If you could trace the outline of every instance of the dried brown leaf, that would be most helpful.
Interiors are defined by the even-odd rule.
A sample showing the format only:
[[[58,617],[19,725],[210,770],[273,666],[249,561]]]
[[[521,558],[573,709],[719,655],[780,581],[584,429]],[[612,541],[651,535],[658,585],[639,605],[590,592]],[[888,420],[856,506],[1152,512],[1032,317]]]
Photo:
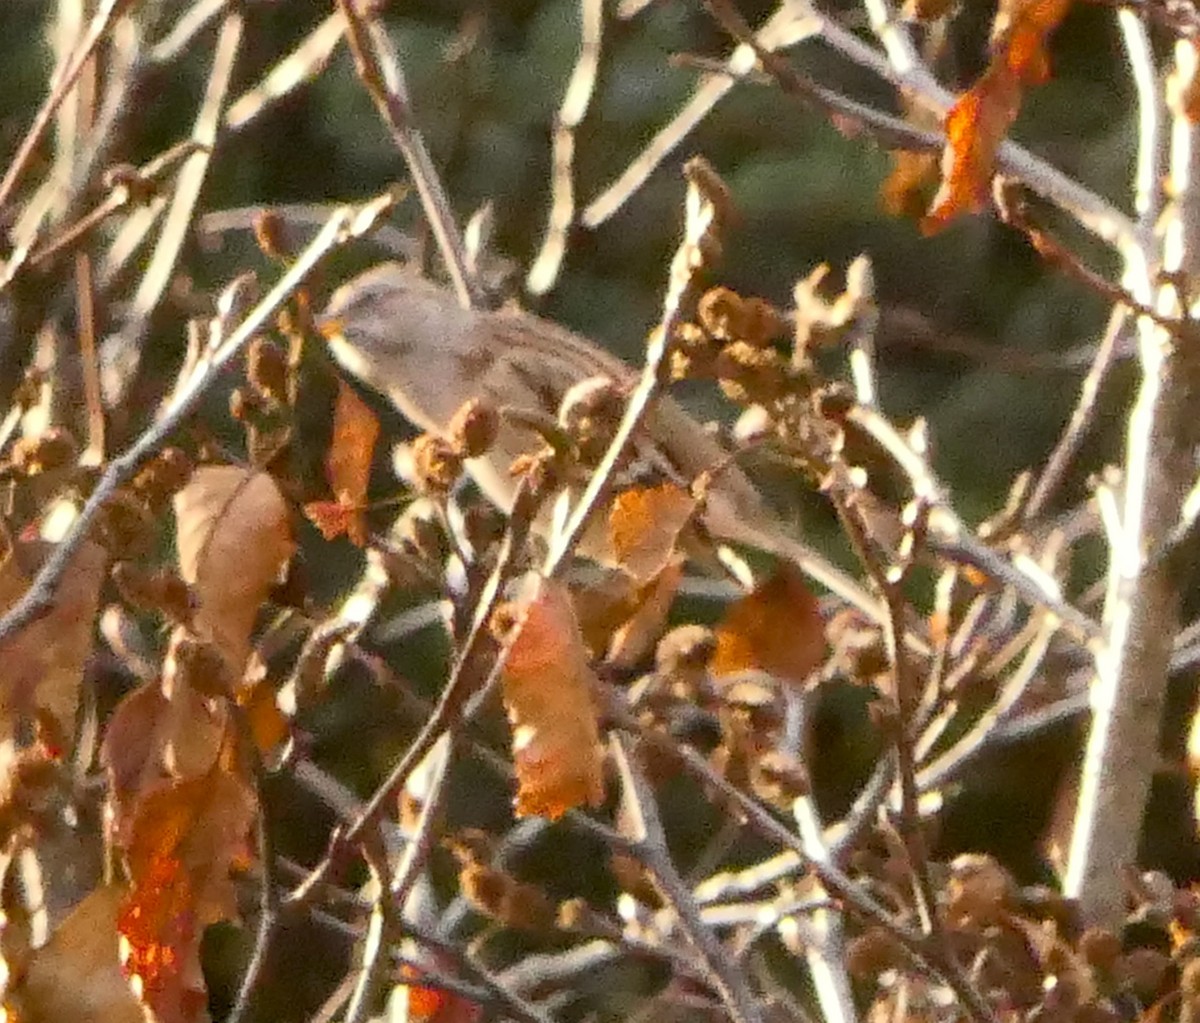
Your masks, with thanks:
[[[163,680],[141,686],[122,699],[109,722],[101,749],[101,759],[109,772],[114,834],[119,842],[132,829],[140,803],[146,796],[176,781],[206,776],[217,762],[230,724],[226,701],[202,696],[177,669],[177,659],[170,654],[166,657]]]
[[[684,560],[677,557],[671,561],[651,580],[637,591],[635,609],[613,633],[609,643],[606,661],[617,667],[631,668],[644,659],[654,647],[663,632],[675,597],[683,578]]]
[[[339,504],[353,511],[348,517],[345,531],[351,541],[360,547],[365,545],[367,537],[365,514],[362,509],[365,503],[373,454],[380,430],[378,419],[351,387],[339,379],[330,446],[326,459],[327,480]]]
[[[658,486],[626,490],[616,497],[609,518],[609,534],[615,561],[640,583],[647,583],[656,578],[672,559],[681,533],[696,512],[697,502],[686,490],[674,484],[665,483]]]
[[[55,734],[47,737],[61,754],[73,738],[84,665],[94,645],[94,624],[108,555],[100,546],[86,540],[77,550],[55,595],[51,610],[0,644],[0,743],[12,737],[21,720],[47,722]],[[21,564],[28,559],[31,571],[46,551],[47,544],[18,544],[0,564],[0,612],[12,606],[27,590],[30,577]]]
[[[526,580],[524,600],[519,605],[515,622],[506,639],[507,655],[503,678],[503,693],[513,735],[513,752],[518,782],[517,815],[543,815],[555,819],[568,809],[587,803],[595,806],[603,799],[602,755],[591,693],[593,676],[569,591],[559,583],[532,573]]]
[[[259,610],[295,547],[290,533],[288,505],[274,480],[265,473],[233,466],[206,466],[198,468],[187,485],[173,498],[177,520],[180,574],[194,589],[199,603],[193,622],[197,635],[217,646],[235,678],[240,678],[250,649],[250,634]]]
[[[717,676],[735,674],[750,670],[764,671],[786,681],[801,685],[824,660],[827,650],[824,622],[816,598],[796,570],[783,566],[774,576],[729,607],[717,629],[717,649],[709,668]]]

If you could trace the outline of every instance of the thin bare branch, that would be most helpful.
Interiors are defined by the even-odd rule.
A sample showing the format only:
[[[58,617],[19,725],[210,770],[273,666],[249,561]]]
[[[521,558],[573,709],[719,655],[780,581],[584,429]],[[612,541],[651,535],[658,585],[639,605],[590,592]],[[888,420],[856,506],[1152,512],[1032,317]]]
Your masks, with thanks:
[[[441,255],[460,302],[466,308],[482,308],[486,303],[486,297],[470,266],[459,227],[424,141],[416,127],[401,67],[384,25],[376,13],[359,11],[353,0],[337,0],[347,27],[347,42],[353,55],[357,72],[407,165]]]
[[[574,221],[575,209],[574,168],[575,132],[587,112],[598,76],[604,15],[602,0],[580,0],[580,47],[575,66],[560,107],[552,141],[552,198],[550,215],[543,243],[526,277],[526,287],[533,295],[543,294],[552,288],[565,255],[569,230]]]

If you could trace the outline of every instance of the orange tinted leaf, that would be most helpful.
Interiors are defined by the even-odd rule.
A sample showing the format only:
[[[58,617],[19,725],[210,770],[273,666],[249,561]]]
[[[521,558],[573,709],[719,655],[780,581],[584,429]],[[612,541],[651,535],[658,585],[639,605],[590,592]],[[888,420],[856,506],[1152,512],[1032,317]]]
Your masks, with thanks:
[[[526,594],[516,623],[506,638],[507,656],[503,676],[503,693],[513,735],[513,753],[518,783],[516,806],[518,815],[543,815],[555,819],[568,809],[587,803],[594,805],[603,800],[602,757],[591,693],[593,678],[586,649],[567,589],[561,584],[532,573],[526,580]]]
[[[259,610],[295,547],[290,534],[288,506],[274,480],[265,473],[232,466],[204,466],[196,469],[187,485],[175,495],[180,573],[194,588],[199,606],[192,622],[198,636],[213,643],[223,654],[234,676],[240,678],[250,649],[250,634]]]
[[[730,606],[716,631],[717,649],[709,668],[716,676],[740,673],[749,670],[760,670],[794,683],[802,683],[825,659],[827,646],[824,625],[816,598],[796,571],[785,567],[765,583]]]
[[[481,1017],[483,1011],[476,1003],[448,991],[411,983],[400,985],[392,994],[392,1000],[402,1002],[401,1014],[389,1014],[388,1018],[405,1020],[409,1023],[473,1023]],[[405,980],[416,981],[420,979],[420,971],[406,964],[401,969],[401,975]]]
[[[349,517],[346,532],[352,542],[361,547],[366,544],[367,534],[365,517],[361,509],[365,502],[373,454],[380,430],[378,419],[351,387],[339,378],[337,399],[334,411],[333,430],[326,462],[327,480],[340,505],[356,511]]]
[[[208,1003],[199,955],[200,941],[205,927],[220,920],[237,920],[237,901],[229,872],[247,861],[247,844],[255,807],[252,788],[220,762],[207,775],[161,787],[141,798],[125,842],[121,842],[131,886],[118,915],[118,928],[123,940],[123,964],[132,988],[157,1020],[185,1023],[202,1018]]]
[[[998,148],[1019,112],[1023,88],[1041,84],[1049,78],[1048,38],[1069,10],[1071,0],[1010,0],[997,14],[991,63],[972,89],[961,95],[949,112],[944,125],[947,141],[942,158],[942,184],[921,226],[924,233],[935,233],[960,213],[978,212],[986,203]]]
[[[947,140],[942,159],[942,183],[930,209],[920,225],[927,235],[941,229],[959,214],[977,212],[987,204],[997,150],[1019,109],[1020,89],[1018,82],[1007,70],[990,68],[970,91],[960,96],[947,116],[944,128]]]
[[[272,686],[264,680],[240,688],[237,695],[237,703],[242,709],[255,744],[261,753],[270,753],[290,734],[287,719],[277,705],[275,692]]]
[[[332,540],[344,534],[350,536],[354,530],[365,528],[362,524],[363,507],[350,503],[348,495],[340,494],[337,501],[323,501],[309,502],[303,506],[304,515],[316,526],[325,540]]]
[[[610,537],[615,560],[639,582],[645,583],[655,578],[665,567],[675,550],[680,534],[696,510],[697,502],[685,489],[667,482],[660,486],[634,489],[623,492],[615,499],[609,519]]]

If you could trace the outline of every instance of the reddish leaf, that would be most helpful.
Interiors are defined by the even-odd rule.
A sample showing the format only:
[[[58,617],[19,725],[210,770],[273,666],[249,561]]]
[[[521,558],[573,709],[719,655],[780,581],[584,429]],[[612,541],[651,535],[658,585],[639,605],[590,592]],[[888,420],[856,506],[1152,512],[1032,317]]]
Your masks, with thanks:
[[[397,987],[391,995],[393,1003],[400,1002],[399,1006],[393,1005],[387,1018],[413,1023],[475,1023],[482,1015],[481,1006],[452,992],[408,982]],[[406,980],[415,981],[420,979],[419,970],[406,965],[401,968],[401,976]]]
[[[304,515],[316,526],[325,540],[332,540],[342,535],[349,535],[354,542],[359,543],[354,537],[362,526],[363,507],[352,503],[347,493],[338,494],[338,500],[309,502],[303,506]]]
[[[517,815],[542,815],[554,818],[583,803],[597,804],[603,799],[602,757],[591,693],[593,678],[586,649],[567,589],[555,581],[531,574],[516,622],[506,638],[508,653],[503,675],[504,699],[512,729],[514,761],[518,780]]]
[[[769,580],[730,607],[716,630],[717,649],[709,668],[715,676],[734,674],[749,670],[760,670],[794,683],[802,683],[825,659],[827,646],[824,626],[817,600],[796,571],[785,567]]]
[[[168,1023],[187,1023],[202,1018],[208,1002],[198,953],[204,928],[217,921],[238,919],[235,892],[229,875],[234,866],[248,862],[247,841],[254,817],[254,799],[251,787],[220,760],[207,775],[157,789],[141,798],[126,842],[121,843],[132,888],[120,909],[117,926],[123,939],[123,964],[133,990],[156,1019]]]
[[[961,213],[978,211],[986,204],[998,148],[1019,111],[1024,88],[1041,84],[1049,77],[1049,61],[1045,48],[1049,37],[1066,14],[1072,0],[1013,0],[1001,7],[994,31],[992,62],[973,88],[959,97],[945,119],[946,142],[942,162],[942,184],[921,226],[926,233],[935,233]]]

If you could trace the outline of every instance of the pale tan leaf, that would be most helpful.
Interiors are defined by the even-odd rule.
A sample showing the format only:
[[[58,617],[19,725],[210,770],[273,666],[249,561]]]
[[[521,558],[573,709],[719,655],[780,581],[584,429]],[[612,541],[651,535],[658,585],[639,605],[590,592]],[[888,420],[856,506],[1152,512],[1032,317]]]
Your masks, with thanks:
[[[51,611],[0,643],[0,743],[12,737],[20,720],[35,720],[56,734],[46,736],[51,746],[65,746],[73,740],[77,707],[85,662],[92,651],[99,593],[108,557],[102,547],[85,540],[75,553],[56,593]],[[17,544],[0,566],[0,611],[6,610],[27,590],[31,576],[50,549],[47,544]]]
[[[110,719],[101,749],[101,760],[109,772],[114,838],[120,843],[135,820],[141,800],[173,782],[205,776],[214,768],[230,726],[227,701],[203,696],[179,669],[175,651],[185,634],[178,629],[165,662],[162,680],[144,685],[124,696]]]
[[[198,635],[218,647],[236,679],[240,677],[250,649],[250,635],[259,610],[295,547],[290,531],[288,506],[276,483],[268,474],[233,466],[206,466],[198,468],[187,485],[175,495],[180,573],[195,590],[199,605],[193,624]]]
[[[683,576],[684,561],[682,557],[677,557],[667,563],[660,573],[639,589],[637,608],[613,634],[608,648],[607,661],[616,667],[633,668],[652,650],[664,631],[666,622]]]
[[[12,1018],[28,1023],[143,1023],[143,1012],[122,971],[118,950],[117,911],[125,891],[116,885],[94,890],[74,909],[54,932],[48,943],[34,952],[23,974],[18,978],[10,991],[4,1007]]]

